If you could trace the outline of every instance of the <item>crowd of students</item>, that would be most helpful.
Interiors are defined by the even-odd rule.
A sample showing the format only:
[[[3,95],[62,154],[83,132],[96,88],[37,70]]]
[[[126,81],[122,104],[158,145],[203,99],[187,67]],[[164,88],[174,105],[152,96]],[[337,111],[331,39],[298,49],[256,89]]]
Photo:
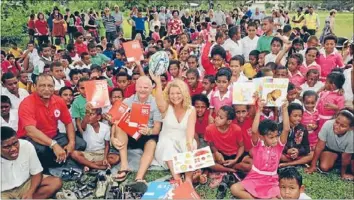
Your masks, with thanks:
[[[205,183],[211,178],[210,188],[215,188],[221,183],[225,173],[247,173],[243,180],[230,186],[231,193],[238,198],[305,198],[301,175],[292,166],[307,165],[305,172],[312,173],[316,171],[327,172],[339,164],[342,179],[353,180],[354,167],[353,114],[353,62],[354,42],[340,51],[336,49],[337,37],[333,35],[326,35],[321,44],[314,33],[300,33],[298,24],[292,29],[289,20],[279,22],[279,10],[274,10],[273,17],[246,9],[244,13],[236,9],[242,20],[232,20],[235,16],[223,13],[218,4],[218,10],[200,20],[190,20],[189,11],[184,11],[180,20],[180,11],[162,10],[165,14],[171,12],[171,18],[165,18],[163,32],[157,24],[159,14],[154,7],[151,34],[145,34],[145,21],[149,19],[149,11],[144,18],[140,9],[133,8],[130,16],[136,28],[135,32],[144,52],[144,60],[128,63],[122,44],[127,41],[118,32],[124,31],[120,21],[109,14],[109,8],[105,8],[104,23],[107,35],[99,43],[97,32],[74,28],[69,42],[64,49],[62,43],[54,39],[50,41],[47,34],[33,35],[24,52],[14,43],[8,52],[1,50],[1,146],[2,164],[7,168],[2,170],[2,198],[48,198],[61,188],[61,180],[50,176],[42,177],[41,171],[60,164],[71,158],[82,165],[85,171],[110,168],[120,162],[120,169],[115,176],[117,181],[124,181],[130,174],[127,149],[139,148],[144,151],[135,181],[145,182],[144,177],[154,158],[160,166],[170,170],[174,180],[179,184],[183,178],[174,172],[172,164],[172,154],[210,146],[216,164],[208,169],[185,174],[184,181]],[[232,84],[248,81],[260,77],[289,78],[286,100],[281,107],[267,107],[259,96],[255,93],[256,105],[232,105]],[[112,121],[108,112],[116,101],[122,101],[131,107],[133,102],[151,105],[148,126],[139,127],[139,131],[143,136],[138,140],[134,140]],[[109,87],[110,106],[96,109],[86,100],[85,82],[91,80],[106,80]],[[167,72],[158,77],[149,70],[149,58],[158,51],[165,51],[170,60]],[[77,25],[78,13],[71,19],[70,9],[66,9],[68,27]],[[295,24],[305,20],[304,24],[318,23],[309,16],[301,20],[292,19]],[[56,20],[60,14],[56,7],[52,13]],[[38,14],[37,24],[44,20],[44,14]],[[289,189],[296,187],[295,193]],[[309,7],[311,16],[314,11]]]

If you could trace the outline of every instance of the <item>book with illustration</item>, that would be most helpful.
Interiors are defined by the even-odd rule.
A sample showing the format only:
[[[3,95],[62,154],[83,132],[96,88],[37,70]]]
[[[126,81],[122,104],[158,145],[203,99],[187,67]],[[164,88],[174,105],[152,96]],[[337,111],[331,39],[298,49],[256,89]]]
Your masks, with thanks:
[[[138,40],[134,40],[127,42],[123,43],[123,46],[128,63],[129,62],[140,61],[144,59],[143,52],[142,48]]]
[[[212,153],[209,146],[203,148],[192,151],[188,151],[183,153],[179,153],[173,156],[173,164],[174,172],[177,173],[182,173],[192,171],[203,168],[209,167],[215,165],[215,164]]]
[[[232,101],[233,104],[242,105],[254,105],[255,101],[255,99],[254,95],[256,91],[256,87],[255,83],[251,81],[246,81],[248,82],[237,82],[233,83],[233,103]]]
[[[148,184],[148,188],[147,190],[144,194],[141,199],[167,199],[169,191],[170,191],[173,189],[172,185],[168,182],[151,182]]]
[[[93,81],[88,81],[84,82],[85,87],[86,97],[87,102],[91,103],[94,109],[95,108],[101,108],[107,106],[111,105],[110,104],[109,94],[107,82],[106,80],[91,80]]]
[[[111,121],[113,122],[117,122],[119,123],[122,118],[129,112],[130,108],[125,104],[121,101],[120,102],[119,100],[115,102],[112,107],[109,111],[108,113],[111,117]]]
[[[289,80],[285,78],[273,78],[269,77],[271,78],[264,78],[262,82],[262,89],[261,96],[266,102],[266,106],[271,107],[279,107],[283,104],[287,97],[287,91]]]

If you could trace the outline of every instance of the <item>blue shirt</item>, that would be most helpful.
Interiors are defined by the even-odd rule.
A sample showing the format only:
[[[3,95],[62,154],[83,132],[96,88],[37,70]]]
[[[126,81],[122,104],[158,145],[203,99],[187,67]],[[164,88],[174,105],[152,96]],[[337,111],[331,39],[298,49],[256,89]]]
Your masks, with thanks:
[[[110,50],[107,50],[103,51],[103,54],[108,57],[108,58],[113,59],[114,51]]]
[[[145,28],[145,21],[149,18],[145,17],[140,18],[133,16],[132,15],[132,19],[134,20],[136,27],[135,25],[135,30],[143,30],[144,32]]]
[[[118,59],[115,59],[114,62],[115,69],[121,68],[124,64],[124,62]]]

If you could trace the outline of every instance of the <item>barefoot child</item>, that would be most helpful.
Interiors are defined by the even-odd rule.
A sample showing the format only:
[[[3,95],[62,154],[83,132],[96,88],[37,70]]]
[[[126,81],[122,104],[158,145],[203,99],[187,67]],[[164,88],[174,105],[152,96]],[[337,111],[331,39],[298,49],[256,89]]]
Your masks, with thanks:
[[[252,142],[254,146],[252,150],[253,160],[252,168],[244,180],[231,186],[231,193],[239,199],[270,198],[277,198],[280,194],[279,184],[277,170],[285,143],[286,144],[290,128],[289,125],[289,116],[287,110],[288,103],[286,102],[282,105],[283,115],[283,130],[279,137],[278,126],[273,120],[265,120],[260,123],[260,117],[262,109],[264,103],[258,99],[257,104],[257,112],[252,127]]]
[[[342,179],[353,180],[354,164],[354,145],[353,137],[354,117],[353,110],[349,108],[345,108],[340,110],[335,119],[329,120],[325,123],[319,133],[319,138],[310,167],[305,170],[308,173],[314,173],[317,169],[317,161],[319,161],[319,169],[324,172],[330,171],[334,166],[337,160],[340,160],[341,165],[340,170]],[[351,174],[347,172],[348,168],[351,164]]]
[[[312,160],[313,152],[310,152],[310,148],[308,138],[308,133],[305,127],[300,123],[302,118],[303,112],[303,106],[299,104],[295,103],[290,103],[288,107],[289,118],[290,124],[290,132],[288,137],[287,142],[283,151],[283,155],[281,157],[281,163],[278,167],[284,167],[298,165],[307,164]]]
[[[94,169],[105,169],[109,168],[113,165],[117,164],[119,160],[119,156],[116,154],[109,154],[110,144],[110,130],[109,126],[99,121],[102,119],[102,108],[94,109],[90,109],[92,108],[91,104],[87,104],[86,109],[86,113],[81,123],[81,127],[83,130],[83,138],[87,144],[85,152],[78,151],[74,151],[71,155],[74,160],[83,165],[85,170]]]

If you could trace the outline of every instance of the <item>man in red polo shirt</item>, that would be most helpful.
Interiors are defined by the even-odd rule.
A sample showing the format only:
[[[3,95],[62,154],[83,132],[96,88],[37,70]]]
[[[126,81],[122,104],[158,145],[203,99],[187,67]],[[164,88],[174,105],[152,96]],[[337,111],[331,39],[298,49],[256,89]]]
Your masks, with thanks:
[[[86,149],[86,144],[84,140],[76,136],[69,111],[63,99],[54,95],[54,81],[52,77],[46,74],[42,74],[37,77],[36,86],[36,91],[22,101],[19,108],[19,125],[17,134],[19,138],[25,138],[33,144],[43,167],[46,168],[65,162],[67,158],[74,149],[82,151]],[[58,120],[63,122],[67,131],[67,134],[57,132]]]

